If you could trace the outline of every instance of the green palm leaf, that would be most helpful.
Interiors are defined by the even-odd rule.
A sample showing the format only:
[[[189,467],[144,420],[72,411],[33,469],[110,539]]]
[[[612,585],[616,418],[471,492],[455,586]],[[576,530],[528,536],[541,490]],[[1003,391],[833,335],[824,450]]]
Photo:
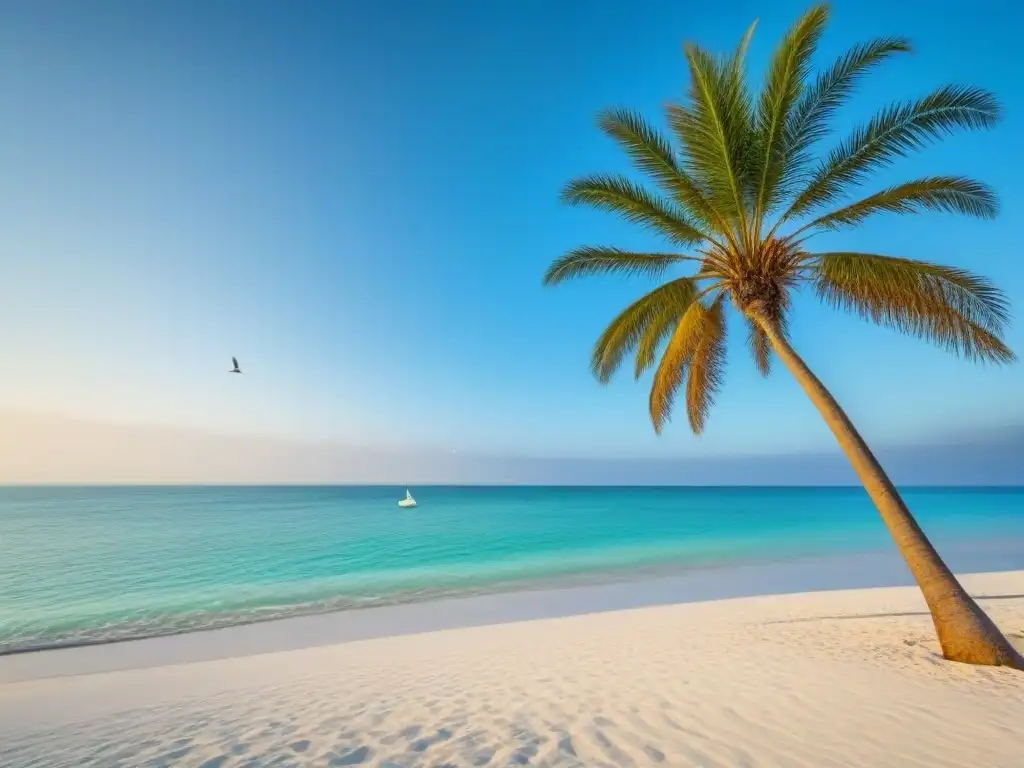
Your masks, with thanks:
[[[828,6],[818,5],[806,12],[789,31],[773,57],[757,110],[757,186],[754,204],[755,215],[759,216],[770,209],[780,195],[779,183],[785,171],[790,139],[787,129],[792,112],[802,94],[810,69],[811,59],[822,34],[828,18]]]
[[[865,126],[857,130],[832,152],[788,210],[783,219],[795,217],[835,200],[844,193],[849,185],[858,183],[870,172],[959,129],[988,128],[995,124],[999,116],[999,107],[995,98],[985,90],[956,86],[946,86],[915,102],[895,105],[880,112]]]
[[[756,19],[749,26],[740,40],[732,56],[728,61],[728,66],[730,70],[730,76],[741,79],[741,87],[745,88],[745,84],[742,82],[743,72],[743,67],[748,48],[758,23]]]
[[[704,234],[677,208],[661,198],[651,194],[642,187],[621,176],[600,175],[574,180],[567,185],[562,196],[563,202],[573,205],[585,205],[617,214],[628,221],[645,227],[659,234],[673,244],[682,246],[691,245],[704,239]]]
[[[795,232],[818,228],[836,230],[861,223],[870,216],[882,212],[909,214],[927,210],[962,214],[988,219],[994,218],[998,212],[998,202],[995,192],[983,183],[963,177],[931,177],[908,182],[888,188],[847,206],[815,219]]]
[[[660,187],[688,212],[706,227],[714,230],[723,219],[713,207],[695,181],[680,164],[672,147],[666,138],[636,113],[622,108],[603,111],[597,119],[600,129],[617,142],[630,157],[638,168],[657,182]]]
[[[625,358],[637,345],[647,329],[660,318],[666,316],[682,317],[697,295],[696,286],[690,278],[679,278],[656,288],[629,306],[612,321],[599,338],[592,353],[591,369],[601,383],[607,383]]]
[[[784,195],[800,180],[802,170],[810,159],[809,150],[812,145],[827,135],[828,122],[838,109],[847,101],[862,78],[873,68],[895,54],[911,52],[910,43],[903,38],[882,38],[870,42],[854,46],[817,77],[815,82],[803,95],[790,114],[786,130],[785,167],[781,183],[785,186]]]
[[[752,113],[741,71],[743,45],[730,61],[718,65],[708,53],[688,43],[685,52],[690,74],[689,107],[671,105],[666,109],[668,120],[683,146],[687,165],[702,188],[706,190],[716,210],[720,211],[725,219],[745,227],[747,201],[751,166],[748,150],[752,133]]]
[[[697,261],[694,257],[675,254],[631,252],[611,247],[583,246],[571,250],[551,264],[544,276],[544,285],[555,285],[570,279],[595,275],[613,273],[628,275],[644,275],[654,278],[660,278],[668,267],[686,260]]]
[[[1014,360],[1016,355],[999,339],[1009,320],[1009,306],[1004,294],[985,279],[960,269],[907,259],[860,253],[816,253],[811,264],[816,292],[825,302],[838,308],[852,311],[864,318],[908,334],[927,339],[967,359],[1006,363]]]
[[[544,276],[546,285],[603,273],[636,274],[659,278],[680,261],[697,261],[694,277],[676,279],[640,298],[613,320],[595,344],[590,367],[601,382],[607,382],[628,354],[635,354],[634,374],[638,378],[654,367],[649,406],[654,429],[660,433],[681,387],[685,389],[690,427],[700,433],[723,376],[726,302],[745,317],[748,347],[758,371],[769,374],[777,345],[786,338],[791,298],[801,284],[810,283],[825,302],[904,332],[921,336],[968,358],[1006,362],[1015,358],[1001,338],[1010,316],[1006,298],[986,280],[959,269],[871,254],[843,253],[811,254],[804,250],[803,232],[849,228],[881,213],[953,212],[990,219],[999,209],[993,190],[965,176],[932,176],[897,184],[857,199],[848,195],[875,171],[957,130],[992,127],[1000,115],[994,96],[976,88],[945,86],[919,100],[896,104],[876,114],[813,166],[812,151],[829,129],[829,122],[867,74],[891,57],[911,50],[902,38],[882,38],[853,47],[812,81],[809,68],[830,12],[818,4],[793,24],[771,59],[762,92],[751,99],[744,76],[744,59],[754,29],[751,25],[734,52],[720,59],[689,43],[684,50],[690,79],[686,102],[667,107],[670,136],[659,131],[634,112],[619,108],[600,113],[598,122],[657,191],[622,176],[594,176],[573,181],[562,194],[565,202],[606,210],[659,234],[688,255],[592,247],[576,248],[555,261]],[[775,236],[782,223],[798,217],[808,222],[786,237]]]

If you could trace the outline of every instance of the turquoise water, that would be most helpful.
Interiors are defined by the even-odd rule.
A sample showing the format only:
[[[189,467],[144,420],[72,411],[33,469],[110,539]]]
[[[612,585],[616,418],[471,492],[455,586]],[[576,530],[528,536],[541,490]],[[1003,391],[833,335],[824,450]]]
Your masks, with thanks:
[[[623,579],[646,571],[890,549],[889,538],[863,491],[852,488],[624,488],[425,487],[414,489],[420,507],[404,511],[396,505],[405,489],[377,487],[328,488],[0,488],[0,651],[157,635],[290,615],[574,580]],[[911,489],[905,498],[940,549],[969,541],[1020,542],[1024,554],[1024,489]]]

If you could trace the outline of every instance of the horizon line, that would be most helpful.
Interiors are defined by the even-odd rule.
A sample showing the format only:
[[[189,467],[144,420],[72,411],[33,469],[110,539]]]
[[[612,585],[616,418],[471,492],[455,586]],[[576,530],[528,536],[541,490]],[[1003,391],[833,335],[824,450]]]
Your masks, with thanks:
[[[427,482],[407,483],[398,482],[386,483],[375,482],[317,483],[261,483],[207,482],[197,483],[99,482],[93,483],[73,482],[9,483],[0,481],[0,489],[91,488],[138,488],[142,489],[187,488],[225,488],[248,489],[305,488],[315,489],[416,487],[425,488],[501,488],[578,489],[595,488],[618,489],[669,489],[690,488],[711,490],[750,489],[864,489],[861,483],[779,484],[749,483],[725,484],[670,483],[645,484],[641,483],[548,483],[483,482],[465,483]],[[1024,489],[1024,483],[969,484],[897,483],[898,488],[949,490],[954,489]]]

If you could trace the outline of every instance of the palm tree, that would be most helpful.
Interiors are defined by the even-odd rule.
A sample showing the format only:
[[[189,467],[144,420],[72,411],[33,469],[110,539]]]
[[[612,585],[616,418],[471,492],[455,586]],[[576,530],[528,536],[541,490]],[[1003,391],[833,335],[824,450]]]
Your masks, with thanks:
[[[812,80],[810,63],[829,16],[827,5],[813,6],[792,26],[773,55],[762,91],[752,95],[745,80],[744,59],[752,25],[733,54],[719,59],[691,43],[684,47],[690,78],[687,103],[666,106],[666,118],[679,149],[640,116],[622,108],[601,113],[598,126],[624,150],[657,192],[619,175],[595,175],[571,181],[562,193],[565,202],[610,211],[663,237],[666,251],[641,253],[600,246],[578,247],[555,261],[545,274],[545,285],[602,273],[636,273],[658,277],[681,262],[693,265],[693,275],[668,280],[626,308],[599,337],[592,355],[592,372],[605,384],[628,354],[635,353],[635,377],[654,367],[649,406],[654,428],[660,435],[681,387],[692,432],[700,435],[724,376],[727,310],[730,304],[747,328],[749,349],[761,374],[768,375],[774,353],[798,382],[830,428],[880,514],[927,601],[944,656],[951,660],[1024,669],[1024,660],[961,586],[914,519],[891,480],[841,407],[790,344],[787,329],[794,292],[807,285],[828,305],[935,343],[969,360],[1009,363],[1016,357],[1000,338],[1010,318],[1006,297],[986,279],[957,268],[875,253],[815,252],[807,248],[812,234],[852,227],[879,213],[910,214],[928,210],[991,218],[997,213],[996,195],[986,184],[960,176],[930,176],[881,189],[851,202],[850,198],[874,171],[957,130],[992,127],[1000,115],[996,99],[980,88],[943,86],[921,99],[888,106],[819,159],[812,150],[828,133],[829,120],[870,69],[911,48],[904,38],[884,38],[855,46]]]

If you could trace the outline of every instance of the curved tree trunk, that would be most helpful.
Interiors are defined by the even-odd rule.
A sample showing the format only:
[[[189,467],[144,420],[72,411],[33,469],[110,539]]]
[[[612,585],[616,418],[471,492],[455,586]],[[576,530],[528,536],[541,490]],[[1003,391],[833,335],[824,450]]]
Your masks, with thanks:
[[[1007,666],[1024,670],[1024,660],[966,591],[943,561],[906,506],[892,482],[837,402],[785,339],[769,322],[756,319],[767,335],[776,354],[802,387],[829,427],[876,507],[923,594],[930,611],[945,659],[974,664]]]

